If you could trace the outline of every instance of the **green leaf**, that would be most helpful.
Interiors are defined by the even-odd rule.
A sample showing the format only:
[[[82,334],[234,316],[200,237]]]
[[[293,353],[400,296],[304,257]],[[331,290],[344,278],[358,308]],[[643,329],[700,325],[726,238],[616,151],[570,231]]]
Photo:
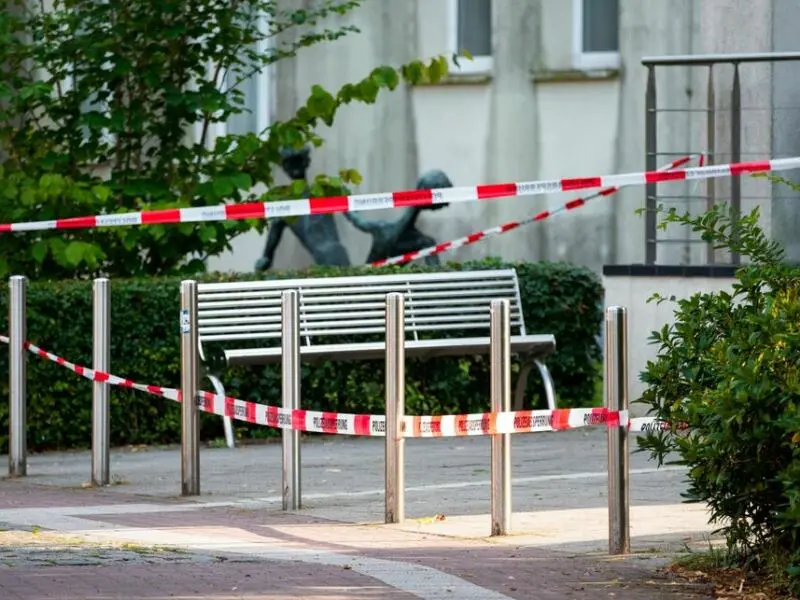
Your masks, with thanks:
[[[239,174],[232,175],[230,179],[233,185],[238,189],[244,190],[248,190],[252,188],[253,184],[252,179],[249,174],[245,173],[237,173]]]
[[[204,226],[199,226],[198,231],[198,236],[202,242],[208,242],[215,238],[217,233],[216,231],[216,227],[212,225],[206,225]]]
[[[123,247],[129,251],[135,248],[139,239],[137,229],[131,227],[122,238]],[[151,230],[151,236],[152,234],[152,228]]]
[[[363,102],[369,104],[373,104],[377,97],[379,90],[378,85],[371,79],[366,79],[359,84],[357,88],[357,98]]]
[[[226,198],[232,196],[236,188],[236,187],[232,178],[227,176],[221,176],[214,179],[212,186],[215,194],[218,198]]]
[[[48,245],[47,240],[43,239],[39,239],[31,248],[31,254],[34,259],[41,265],[43,263],[48,251]]]
[[[339,176],[343,182],[347,183],[351,183],[355,185],[360,185],[362,182],[362,177],[358,171],[354,169],[347,169],[339,171]]]
[[[162,239],[166,236],[167,232],[166,225],[157,224],[148,228],[149,232],[153,239],[157,241]]]
[[[111,195],[111,190],[106,186],[102,186],[98,185],[92,187],[92,192],[94,195],[100,202],[105,203]]]
[[[290,185],[290,193],[293,198],[298,198],[305,192],[306,188],[306,182],[302,181],[293,181]]]
[[[34,206],[37,202],[37,197],[36,190],[29,187],[25,187],[22,191],[20,195],[20,201],[22,205],[29,206]]]
[[[429,67],[428,72],[428,79],[431,83],[436,84],[441,80],[444,73],[439,62],[434,60]]]
[[[312,93],[307,102],[306,107],[309,113],[312,118],[320,118],[329,125],[332,123],[333,112],[336,110],[336,101],[333,95],[319,85],[312,86]]]
[[[77,266],[82,262],[83,262],[87,244],[80,241],[72,241],[67,244],[64,255],[68,263],[73,266]]]

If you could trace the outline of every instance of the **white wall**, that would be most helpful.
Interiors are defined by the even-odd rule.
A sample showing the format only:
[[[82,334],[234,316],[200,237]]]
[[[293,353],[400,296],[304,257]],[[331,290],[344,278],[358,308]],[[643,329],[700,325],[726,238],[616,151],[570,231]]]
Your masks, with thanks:
[[[541,119],[539,150],[542,177],[575,177],[593,174],[608,174],[614,172],[615,158],[613,150],[618,127],[619,86],[617,80],[591,82],[542,83],[538,85],[539,112]],[[546,241],[543,259],[575,262],[598,270],[611,259],[611,250],[614,243],[611,226],[616,199],[612,196],[596,199],[576,210],[561,214],[525,230],[529,236],[542,236]],[[552,194],[543,198],[532,198],[519,202],[535,208],[556,209],[582,193]],[[515,232],[506,236],[511,243]]]
[[[628,309],[628,380],[631,409],[634,416],[643,416],[646,411],[646,406],[633,403],[640,398],[646,386],[639,379],[648,362],[656,359],[658,349],[647,340],[653,331],[659,330],[666,324],[674,324],[674,305],[670,302],[659,303],[647,301],[655,292],[667,297],[673,296],[677,299],[685,299],[698,292],[713,292],[731,289],[734,279],[713,277],[691,277],[603,276],[603,282],[605,289],[605,307],[620,306]]]

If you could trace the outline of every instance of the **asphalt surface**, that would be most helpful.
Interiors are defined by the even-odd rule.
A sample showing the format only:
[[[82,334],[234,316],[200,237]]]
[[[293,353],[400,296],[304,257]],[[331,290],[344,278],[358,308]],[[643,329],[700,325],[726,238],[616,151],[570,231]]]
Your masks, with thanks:
[[[581,508],[599,508],[607,505],[607,455],[605,430],[595,429],[512,436],[513,511]],[[302,508],[311,514],[347,521],[375,521],[383,518],[384,439],[334,436],[303,439],[301,449]],[[486,437],[411,439],[405,441],[406,515],[416,518],[437,514],[484,514],[490,511],[490,439]],[[280,507],[281,479],[281,447],[279,443],[232,448],[201,448],[201,497],[202,501],[246,502]],[[180,448],[150,448],[113,450],[111,456],[112,492],[141,494],[158,498],[175,498],[181,495]],[[633,506],[680,503],[684,477],[680,469],[660,468],[643,453],[635,452],[635,438],[631,436],[631,469],[630,498]],[[91,456],[89,451],[39,454],[28,458],[29,482],[62,487],[80,487],[90,480]]]

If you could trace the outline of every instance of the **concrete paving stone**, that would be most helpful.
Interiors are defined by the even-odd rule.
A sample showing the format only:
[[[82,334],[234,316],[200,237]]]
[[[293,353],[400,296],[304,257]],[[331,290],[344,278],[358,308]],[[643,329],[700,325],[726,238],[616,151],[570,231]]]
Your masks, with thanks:
[[[602,553],[568,552],[547,545],[525,546],[526,538],[514,536],[490,541],[476,537],[454,537],[419,528],[408,530],[398,526],[362,525],[328,522],[301,514],[268,512],[237,508],[214,508],[205,510],[144,515],[114,515],[114,523],[124,527],[142,527],[148,525],[163,531],[189,530],[240,542],[261,542],[269,546],[284,545],[295,547],[309,546],[323,551],[426,566],[474,583],[510,598],[597,598],[600,594],[635,599],[699,598],[706,588],[685,584],[656,573],[656,569],[667,564],[671,555],[643,540],[634,542],[642,551],[624,560],[607,558]],[[85,515],[86,519],[99,521],[108,517]]]

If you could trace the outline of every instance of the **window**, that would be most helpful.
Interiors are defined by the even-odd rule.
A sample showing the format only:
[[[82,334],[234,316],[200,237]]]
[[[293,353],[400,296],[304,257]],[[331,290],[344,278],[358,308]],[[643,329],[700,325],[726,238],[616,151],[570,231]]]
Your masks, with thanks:
[[[453,52],[460,52],[465,49],[472,55],[473,60],[460,60],[460,73],[490,72],[492,65],[492,0],[451,0],[451,45]]]
[[[259,72],[252,73],[247,79],[241,80],[242,74],[238,72],[226,72],[218,84],[219,89],[234,88],[242,93],[243,107],[243,112],[230,115],[226,122],[212,123],[206,135],[206,147],[213,147],[216,137],[231,134],[239,135],[249,133],[261,134],[271,124],[272,88],[272,69],[268,67]],[[247,50],[262,55],[269,49],[269,40],[260,40]],[[261,31],[267,31],[268,21],[266,17],[262,16],[256,18]],[[202,133],[202,124],[198,122],[195,126],[195,139],[200,140]],[[215,70],[215,65],[209,64],[207,71],[207,76],[210,80]]]
[[[260,72],[254,73],[236,86],[243,94],[245,112],[229,116],[227,123],[227,133],[242,134],[250,132],[260,134],[269,126],[271,121],[272,87],[273,80],[271,67],[266,67]],[[250,50],[260,55],[264,54],[268,51],[271,39],[264,39],[254,44]],[[268,31],[268,19],[262,15],[258,20],[258,26],[262,32]],[[233,84],[235,81],[228,81],[227,84]],[[234,79],[231,75],[228,80]]]
[[[619,67],[619,0],[573,0],[573,44],[574,66],[578,69],[606,69]]]

